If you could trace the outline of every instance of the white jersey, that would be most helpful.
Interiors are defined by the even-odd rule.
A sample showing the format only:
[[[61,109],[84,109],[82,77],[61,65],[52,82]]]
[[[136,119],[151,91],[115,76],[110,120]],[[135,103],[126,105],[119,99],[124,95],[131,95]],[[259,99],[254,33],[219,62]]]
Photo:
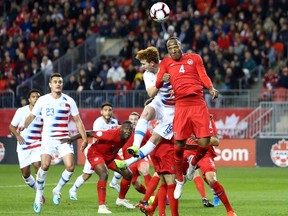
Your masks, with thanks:
[[[43,139],[46,138],[59,139],[68,138],[69,136],[68,124],[70,115],[75,116],[79,114],[79,112],[75,102],[71,97],[67,95],[62,93],[60,98],[56,99],[52,97],[50,93],[43,96],[39,97],[31,113],[36,116],[40,113],[42,113],[43,122],[44,122],[42,133]]]
[[[106,130],[114,128],[118,126],[118,120],[113,118],[112,117],[108,123],[107,124],[102,116],[101,116],[99,117],[94,121],[93,126],[93,131],[100,130]]]
[[[22,145],[20,145],[18,141],[17,144],[17,153],[21,150],[26,150],[36,148],[41,146],[41,132],[43,124],[43,119],[42,121],[41,115],[37,115],[30,125],[22,131],[21,130],[20,134],[26,142]],[[30,112],[29,105],[27,105],[18,109],[17,109],[11,122],[11,124],[15,127],[19,127],[17,126],[23,125],[27,117],[29,116]]]
[[[169,106],[174,106],[175,104],[174,96],[171,97],[170,91],[172,90],[172,85],[169,83],[171,82],[165,82],[161,88],[159,90],[156,96],[154,96],[164,104],[162,105]],[[145,71],[143,75],[144,83],[145,83],[146,91],[149,87],[153,86],[156,86],[156,82],[157,78],[156,74],[153,73],[149,71]]]

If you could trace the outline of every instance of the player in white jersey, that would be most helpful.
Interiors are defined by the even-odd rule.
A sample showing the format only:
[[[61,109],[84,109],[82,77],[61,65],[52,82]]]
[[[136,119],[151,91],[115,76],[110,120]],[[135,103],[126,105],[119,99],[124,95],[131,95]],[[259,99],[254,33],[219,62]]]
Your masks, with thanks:
[[[112,104],[108,103],[103,103],[101,106],[101,111],[100,109],[101,116],[96,119],[93,124],[93,131],[102,130],[106,130],[114,128],[118,126],[118,120],[114,118],[112,118],[113,116],[113,108]],[[91,170],[91,165],[86,157],[82,175],[79,176],[76,180],[74,184],[70,189],[69,191],[70,199],[73,200],[77,200],[77,191],[80,186],[84,184],[84,182],[88,180],[94,172],[94,170]],[[88,149],[91,145],[92,144],[89,144],[85,151],[85,155],[87,155]]]
[[[64,185],[68,182],[72,175],[74,170],[74,153],[73,146],[68,143],[61,144],[61,139],[69,138],[68,126],[70,114],[72,115],[76,124],[78,130],[83,140],[80,150],[83,151],[87,146],[87,138],[84,126],[80,117],[78,109],[74,100],[69,96],[62,93],[63,83],[63,79],[59,73],[53,73],[49,80],[49,85],[52,92],[40,97],[37,101],[29,116],[26,119],[23,125],[18,128],[21,131],[28,127],[34,118],[41,113],[43,120],[42,140],[41,151],[41,166],[37,173],[37,188],[35,200],[33,208],[36,213],[40,213],[42,206],[39,204],[44,191],[44,187],[47,173],[51,163],[51,159],[54,153],[58,150],[59,154],[63,161],[66,168],[62,174],[57,186],[53,190],[53,201],[55,205],[60,205],[60,191]]]
[[[41,134],[43,123],[41,116],[37,116],[27,128],[19,133],[17,127],[23,125],[25,120],[30,113],[36,102],[40,96],[40,91],[36,89],[29,90],[28,97],[29,105],[17,109],[11,122],[9,126],[10,132],[16,137],[17,141],[17,151],[19,164],[23,179],[27,185],[31,187],[32,189],[36,190],[35,178],[31,175],[30,166],[32,163],[36,174],[41,165],[40,153],[41,141]],[[45,200],[43,198],[42,202]]]
[[[157,74],[159,67],[159,53],[156,47],[149,47],[145,49],[138,51],[136,57],[140,62],[142,67],[145,71],[143,77],[145,84],[146,90],[150,98],[154,99],[147,105],[146,105],[136,126],[135,131],[133,146],[128,148],[128,152],[134,156],[134,158],[127,159],[124,163],[124,161],[115,160],[116,166],[120,169],[124,169],[136,161],[141,159],[148,155],[163,138],[170,140],[173,135],[172,124],[174,116],[175,103],[173,94],[171,94],[172,88],[169,82],[165,82],[165,84],[158,90],[155,86],[156,84]],[[144,146],[140,148],[141,143],[145,134],[146,134],[148,127],[148,122],[154,119],[159,121],[158,125],[154,128],[152,136],[149,140]]]

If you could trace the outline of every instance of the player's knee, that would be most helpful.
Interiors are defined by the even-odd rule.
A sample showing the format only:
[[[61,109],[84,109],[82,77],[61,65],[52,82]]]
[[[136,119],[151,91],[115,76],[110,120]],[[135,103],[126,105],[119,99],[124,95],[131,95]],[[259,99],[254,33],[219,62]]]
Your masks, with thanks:
[[[75,167],[73,162],[72,164],[70,164],[66,166],[66,170],[70,172],[74,172]]]
[[[143,162],[143,164],[142,162],[138,168],[138,171],[143,175],[145,176],[146,175],[150,174],[149,169],[149,163],[147,162]]]
[[[99,174],[99,179],[102,180],[107,181],[108,179],[108,171],[104,171]]]
[[[133,176],[131,171],[127,169],[128,170],[125,170],[123,174],[123,178],[125,178],[125,179],[130,181],[130,179],[131,181]]]
[[[86,181],[91,177],[91,174],[83,173],[82,176],[83,180]]]
[[[141,183],[140,183],[137,181],[133,182],[132,183],[133,187],[137,190],[138,189],[140,189]]]

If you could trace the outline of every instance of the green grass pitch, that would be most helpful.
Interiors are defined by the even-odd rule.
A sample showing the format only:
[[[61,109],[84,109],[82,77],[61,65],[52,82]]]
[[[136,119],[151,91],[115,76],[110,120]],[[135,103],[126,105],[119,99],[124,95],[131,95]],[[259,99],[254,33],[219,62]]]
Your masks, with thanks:
[[[288,207],[287,203],[288,195],[288,177],[287,168],[218,168],[217,177],[224,187],[232,205],[238,216],[288,216]],[[41,215],[85,216],[96,215],[98,206],[96,192],[96,186],[97,178],[96,174],[81,187],[78,192],[78,201],[70,201],[68,191],[78,176],[82,171],[82,166],[77,166],[71,180],[62,190],[61,202],[59,206],[54,206],[52,202],[52,190],[60,178],[61,173],[65,168],[61,165],[51,167],[48,173],[45,189],[46,202],[42,209]],[[35,194],[33,190],[24,184],[18,165],[0,165],[0,215],[36,215],[32,208]],[[184,192],[179,203],[179,208],[180,216],[224,216],[227,214],[222,203],[219,207],[211,208],[204,208],[199,195],[195,188],[194,182],[187,182],[184,187]],[[107,205],[114,215],[119,216],[127,216],[144,215],[138,209],[128,210],[123,207],[117,207],[115,203],[117,192],[107,186]],[[132,186],[126,197],[135,205],[141,199],[142,195],[137,193]],[[208,187],[206,189],[207,197],[212,201],[212,195]],[[169,216],[169,205],[166,210]]]

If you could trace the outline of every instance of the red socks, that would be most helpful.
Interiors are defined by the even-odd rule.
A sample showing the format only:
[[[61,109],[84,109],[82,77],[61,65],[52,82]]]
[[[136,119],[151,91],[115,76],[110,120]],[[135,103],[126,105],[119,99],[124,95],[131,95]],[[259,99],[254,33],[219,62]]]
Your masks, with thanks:
[[[136,188],[136,190],[140,193],[145,194],[146,193],[146,189],[144,185],[142,184],[141,183],[140,188]]]
[[[183,154],[185,147],[186,146],[180,146],[174,145],[174,154],[175,164],[177,180],[181,182],[183,182],[184,179],[183,174]]]
[[[148,186],[151,179],[152,178],[150,174],[143,176],[144,178],[145,185]]]
[[[121,199],[125,199],[125,197],[130,187],[130,181],[126,180],[127,179],[122,178],[120,185],[120,191],[118,197],[119,198]]]
[[[106,199],[106,186],[107,182],[102,180],[99,180],[97,184],[97,185],[98,201],[99,205],[105,205]]]
[[[215,193],[219,198],[224,205],[226,209],[227,212],[232,211],[233,211],[232,207],[231,206],[227,196],[223,187],[217,180],[216,182],[215,182],[209,186],[212,186],[210,187],[214,189]]]
[[[170,185],[167,185],[167,191],[168,199],[170,204],[170,208],[171,214],[173,216],[179,216],[178,207],[178,199],[177,201],[174,197],[174,192],[176,185],[174,184]]]
[[[166,198],[167,190],[167,186],[166,184],[162,184],[159,189],[157,193],[158,195],[158,214],[161,216],[166,216],[165,212],[166,206]]]
[[[145,195],[141,201],[148,201],[151,196],[156,189],[160,180],[159,176],[153,176],[150,181],[148,185],[147,186],[146,190]]]
[[[194,180],[196,188],[200,194],[202,198],[206,198],[205,188],[203,179],[199,176],[198,176],[194,178]]]

